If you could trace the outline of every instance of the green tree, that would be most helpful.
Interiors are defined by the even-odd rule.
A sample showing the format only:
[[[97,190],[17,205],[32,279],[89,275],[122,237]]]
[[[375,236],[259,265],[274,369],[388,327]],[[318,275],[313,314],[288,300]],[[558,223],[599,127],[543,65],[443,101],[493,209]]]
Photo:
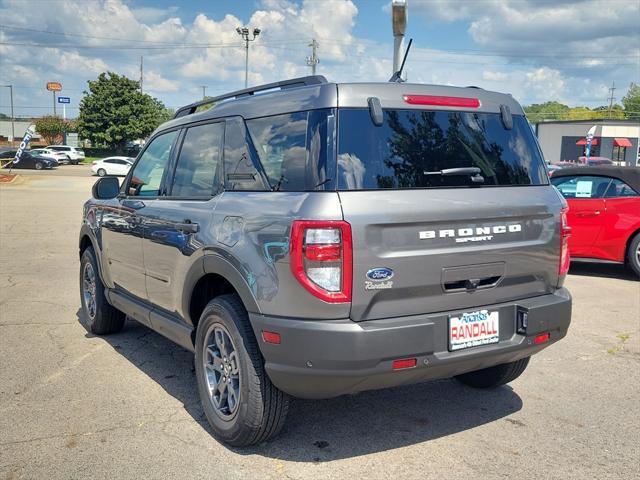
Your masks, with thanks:
[[[640,120],[640,86],[632,82],[626,95],[623,97],[622,102],[624,109],[626,118],[631,119]]]
[[[97,80],[88,82],[89,90],[80,102],[80,112],[78,120],[78,132],[82,138],[88,139],[95,145],[105,145],[118,150],[123,150],[127,142],[147,137],[157,126],[170,118],[170,112],[161,101],[146,94],[140,92],[139,82],[110,72],[100,74]]]
[[[47,144],[53,144],[60,143],[63,138],[63,134],[69,130],[69,123],[57,116],[50,115],[39,118],[35,121],[36,130],[43,138]]]
[[[535,104],[524,107],[525,112],[528,118],[531,123],[539,123],[544,121],[557,120],[567,120],[570,108],[570,107],[555,101],[550,101],[542,104]]]

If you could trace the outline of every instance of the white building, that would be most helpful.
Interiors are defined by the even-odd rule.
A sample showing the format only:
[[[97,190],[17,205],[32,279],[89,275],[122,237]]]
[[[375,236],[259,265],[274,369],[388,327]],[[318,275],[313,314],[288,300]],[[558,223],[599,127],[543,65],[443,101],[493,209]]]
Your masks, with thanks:
[[[17,142],[21,141],[28,127],[34,123],[25,121],[17,121],[13,122],[13,126],[15,133],[15,139],[12,139],[12,122],[9,120],[0,120],[0,142],[9,142],[13,141]],[[40,135],[36,132],[32,140],[40,140]]]
[[[588,131],[592,126],[596,125],[596,132],[592,143],[591,156],[607,157],[623,165],[640,165],[638,157],[638,148],[640,137],[640,123],[636,120],[610,120],[560,121],[543,122],[535,125],[535,130],[546,160],[552,163],[563,161],[574,161],[584,154],[586,142],[585,137]]]

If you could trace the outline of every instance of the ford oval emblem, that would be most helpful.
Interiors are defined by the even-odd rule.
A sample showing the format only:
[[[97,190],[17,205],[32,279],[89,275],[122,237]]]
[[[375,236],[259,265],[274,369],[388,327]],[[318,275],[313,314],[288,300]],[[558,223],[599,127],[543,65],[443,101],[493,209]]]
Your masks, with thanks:
[[[378,268],[371,269],[365,274],[369,279],[375,281],[381,281],[388,280],[392,278],[394,274],[393,270],[385,267],[380,267]]]

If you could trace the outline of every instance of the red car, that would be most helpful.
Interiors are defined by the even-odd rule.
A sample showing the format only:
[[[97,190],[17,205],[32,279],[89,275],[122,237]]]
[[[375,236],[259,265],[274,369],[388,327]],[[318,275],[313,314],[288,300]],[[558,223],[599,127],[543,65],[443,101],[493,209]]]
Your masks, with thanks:
[[[568,223],[572,230],[569,242],[569,248],[572,261],[577,259],[617,263],[627,263],[640,277],[640,167],[587,167],[565,168],[555,172],[551,180],[569,204]]]

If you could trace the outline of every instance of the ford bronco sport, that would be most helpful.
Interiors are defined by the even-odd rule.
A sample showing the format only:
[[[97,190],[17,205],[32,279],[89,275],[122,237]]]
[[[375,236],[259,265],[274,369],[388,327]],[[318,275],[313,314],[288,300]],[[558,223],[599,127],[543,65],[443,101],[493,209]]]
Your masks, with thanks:
[[[153,133],[121,186],[114,177],[101,178],[93,187],[93,198],[85,204],[80,237],[80,294],[88,330],[99,335],[120,331],[127,315],[195,353],[196,382],[205,413],[217,438],[236,446],[255,444],[278,434],[286,417],[290,396],[317,399],[453,376],[469,386],[484,388],[506,384],[523,373],[531,356],[565,336],[570,323],[571,299],[563,284],[568,268],[566,203],[549,181],[540,149],[520,106],[511,96],[478,89],[399,83],[336,84],[316,75],[247,89],[184,107]]]

